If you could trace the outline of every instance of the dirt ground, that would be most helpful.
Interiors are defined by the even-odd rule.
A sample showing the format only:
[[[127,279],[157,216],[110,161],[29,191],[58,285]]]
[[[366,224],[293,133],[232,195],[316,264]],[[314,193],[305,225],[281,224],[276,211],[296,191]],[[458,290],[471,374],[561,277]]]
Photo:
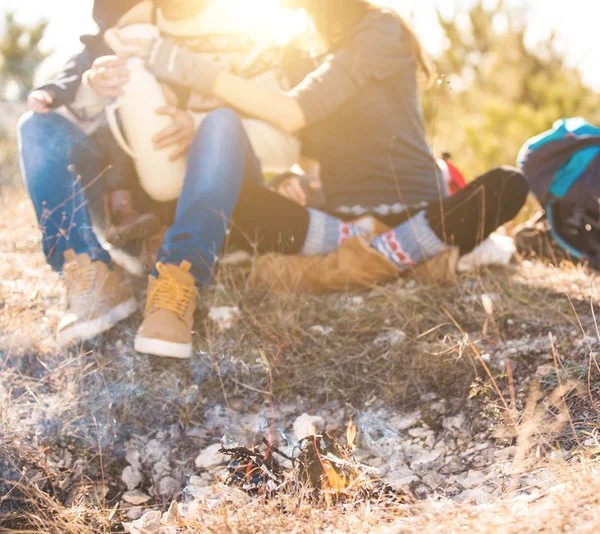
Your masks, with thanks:
[[[0,532],[25,531],[94,533],[123,531],[172,533],[181,532],[591,532],[597,530],[600,481],[595,455],[599,453],[600,340],[596,325],[598,277],[582,267],[525,261],[505,268],[461,275],[457,287],[423,287],[408,279],[364,293],[282,298],[246,288],[244,268],[226,269],[216,287],[202,292],[195,327],[196,354],[190,362],[171,362],[136,354],[131,346],[141,312],[103,338],[70,350],[59,350],[53,334],[65,302],[60,280],[46,265],[40,250],[40,237],[30,204],[21,189],[6,186],[1,194],[0,245]],[[342,440],[350,418],[358,428],[356,457],[394,488],[410,493],[411,484],[420,483],[426,494],[393,507],[358,500],[328,507],[284,494],[267,501],[222,485],[223,457],[215,453],[219,445],[253,445],[265,437],[292,454],[295,442],[306,429],[327,430]],[[142,308],[146,281],[131,276],[130,281]]]

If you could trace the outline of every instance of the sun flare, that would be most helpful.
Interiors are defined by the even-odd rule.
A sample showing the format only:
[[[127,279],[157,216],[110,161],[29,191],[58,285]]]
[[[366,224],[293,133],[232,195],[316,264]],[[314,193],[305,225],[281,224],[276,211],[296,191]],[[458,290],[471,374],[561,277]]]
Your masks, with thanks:
[[[251,3],[246,0],[217,0],[221,3],[230,5],[240,17],[250,25],[267,29],[274,34],[278,42],[281,44],[288,42],[292,37],[301,31],[306,27],[306,19],[303,13],[298,11],[285,10],[280,7],[278,0],[253,0]]]

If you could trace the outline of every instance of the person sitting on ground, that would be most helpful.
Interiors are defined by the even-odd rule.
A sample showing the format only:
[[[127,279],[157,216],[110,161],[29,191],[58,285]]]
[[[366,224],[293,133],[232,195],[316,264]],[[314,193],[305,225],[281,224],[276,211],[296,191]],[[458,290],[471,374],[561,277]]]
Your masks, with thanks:
[[[104,181],[103,172],[110,159],[106,146],[90,134],[108,99],[118,97],[128,79],[125,60],[107,54],[95,59],[96,55],[108,53],[99,43],[97,49],[90,46],[81,54],[75,68],[61,83],[43,87],[29,98],[32,111],[24,115],[19,124],[19,149],[25,186],[33,202],[43,234],[43,249],[49,264],[58,272],[64,272],[68,298],[68,311],[58,326],[58,339],[62,345],[93,338],[134,313],[136,306],[131,293],[112,267],[110,255],[102,246],[93,227],[91,213],[101,211]],[[173,34],[188,35],[211,50],[211,62],[217,54],[225,67],[244,63],[244,57],[262,58],[260,69],[252,62],[253,70],[243,72],[256,79],[257,84],[277,89],[284,80],[278,76],[277,53],[261,56],[264,41],[273,42],[263,30],[258,37],[253,25],[238,21],[234,24],[229,6],[204,0],[161,0],[158,4],[157,22]],[[173,126],[158,134],[155,140],[158,147],[177,145],[177,155],[184,156],[196,135],[197,140],[190,149],[187,181],[201,185],[209,168],[202,161],[219,150],[219,145],[204,135],[196,134],[197,122],[201,123],[206,131],[218,133],[219,127],[213,127],[215,119],[206,114],[196,122],[192,111],[171,107],[162,111],[173,117]],[[297,159],[298,143],[293,135],[280,132],[273,126],[254,120],[245,124],[264,154],[270,149],[271,159],[266,154],[267,164],[290,167]],[[113,6],[109,16],[103,17],[102,29],[146,20],[154,11],[153,2],[141,2],[124,15]],[[203,111],[193,107],[198,100],[210,109],[207,98],[186,92],[193,111]],[[166,207],[172,221],[173,212],[184,210],[188,199],[183,198],[181,203],[169,203]],[[194,228],[205,227],[201,214],[188,212]],[[182,328],[167,322],[164,328],[176,332]],[[72,110],[89,120],[75,120]],[[71,111],[53,108],[67,103]],[[175,313],[166,319],[179,321],[179,316]],[[170,281],[169,269],[160,269]],[[150,214],[158,207],[150,202]],[[159,291],[154,297],[162,300]],[[224,33],[217,39],[216,31]]]
[[[115,56],[103,40],[104,31],[117,23],[120,18],[137,4],[140,0],[95,0],[92,16],[100,29],[97,35],[86,35],[81,38],[84,49],[71,58],[62,70],[50,81],[32,91],[27,98],[28,109],[38,114],[46,114],[52,111],[62,116],[74,124],[90,137],[97,149],[101,150],[103,162],[102,183],[105,196],[103,205],[96,211],[100,214],[104,208],[106,240],[113,245],[123,246],[136,239],[152,234],[160,228],[160,219],[153,213],[138,214],[131,191],[136,177],[133,162],[119,147],[109,131],[102,114],[105,100],[119,96],[128,78],[124,60]]]
[[[175,219],[159,252],[156,270],[150,278],[145,315],[134,344],[137,351],[161,356],[188,357],[192,354],[192,319],[197,297],[196,287],[210,284],[227,233],[227,241],[260,253],[277,252],[291,255],[318,256],[322,262],[333,262],[346,243],[361,235],[362,253],[371,259],[368,267],[397,276],[455,246],[466,254],[498,227],[513,218],[523,205],[529,190],[525,177],[517,169],[504,167],[490,171],[450,198],[440,198],[434,158],[426,142],[418,91],[418,69],[430,74],[429,64],[415,35],[397,14],[362,0],[297,0],[284,2],[288,7],[305,8],[330,48],[314,71],[290,91],[272,91],[240,77],[166,39],[129,41],[128,45],[160,79],[183,85],[200,93],[214,96],[232,107],[215,110],[203,120],[194,141]],[[300,132],[305,153],[320,162],[325,201],[324,210],[308,209],[262,186],[262,171],[237,112],[269,122],[288,132]],[[351,216],[370,213],[393,230],[378,235],[372,219],[365,224],[351,222]],[[407,209],[411,204],[423,202],[418,209]],[[319,273],[319,265],[314,263],[312,272]]]

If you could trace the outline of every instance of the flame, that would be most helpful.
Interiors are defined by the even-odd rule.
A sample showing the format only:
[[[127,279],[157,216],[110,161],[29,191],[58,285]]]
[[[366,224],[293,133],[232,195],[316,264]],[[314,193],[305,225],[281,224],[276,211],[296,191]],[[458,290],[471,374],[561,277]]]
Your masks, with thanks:
[[[323,470],[323,475],[321,476],[323,489],[326,490],[325,497],[329,505],[331,502],[331,495],[326,492],[331,492],[338,496],[348,487],[349,483],[346,477],[338,475],[335,469],[330,462],[322,457],[318,448],[316,436],[313,436],[313,443],[315,451]]]
[[[348,482],[345,476],[338,475],[336,471],[333,467],[330,462],[326,460],[322,460],[321,463],[326,477],[324,481],[324,489],[328,489],[333,491],[337,495],[344,491],[348,486]]]
[[[348,446],[352,451],[355,447],[355,441],[357,433],[357,429],[353,422],[352,418],[348,421],[346,437],[347,439],[347,444]]]

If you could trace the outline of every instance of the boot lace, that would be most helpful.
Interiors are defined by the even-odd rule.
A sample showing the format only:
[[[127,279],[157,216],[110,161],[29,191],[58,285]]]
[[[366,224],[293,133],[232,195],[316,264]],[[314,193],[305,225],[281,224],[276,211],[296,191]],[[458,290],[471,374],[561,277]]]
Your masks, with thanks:
[[[69,282],[69,294],[73,296],[84,295],[92,292],[93,289],[98,276],[98,267],[94,261],[87,266],[82,266],[75,264],[65,266],[65,272],[68,276]]]
[[[195,291],[195,287],[180,283],[175,279],[164,264],[158,263],[156,267],[159,274],[158,278],[153,285],[151,292],[148,296],[146,308],[146,312],[151,313],[160,309],[167,310],[173,312],[182,318],[186,313],[190,304],[193,295]]]

